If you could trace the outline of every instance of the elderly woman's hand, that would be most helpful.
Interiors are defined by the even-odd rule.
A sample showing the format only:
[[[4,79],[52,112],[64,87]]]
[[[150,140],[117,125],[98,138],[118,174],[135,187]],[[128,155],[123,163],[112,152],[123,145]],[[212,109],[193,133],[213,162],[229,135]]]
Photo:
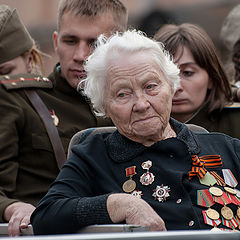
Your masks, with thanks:
[[[124,221],[128,224],[140,225],[149,227],[149,231],[166,231],[165,223],[162,219],[153,209],[147,202],[142,199],[136,197],[129,194],[121,193],[123,194],[113,194],[108,197],[107,204],[107,208],[109,215],[111,219],[114,223],[119,223]]]

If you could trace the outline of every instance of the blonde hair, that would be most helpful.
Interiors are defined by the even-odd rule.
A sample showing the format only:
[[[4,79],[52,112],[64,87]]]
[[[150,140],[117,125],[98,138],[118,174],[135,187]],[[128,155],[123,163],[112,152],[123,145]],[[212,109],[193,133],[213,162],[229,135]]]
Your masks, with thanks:
[[[58,10],[57,24],[58,30],[59,31],[61,27],[61,21],[63,16],[66,12],[70,12],[76,15],[77,16],[86,16],[94,18],[100,16],[101,14],[108,13],[112,14],[115,24],[113,31],[125,31],[127,27],[128,15],[126,7],[125,7],[121,1],[117,0],[60,0]]]

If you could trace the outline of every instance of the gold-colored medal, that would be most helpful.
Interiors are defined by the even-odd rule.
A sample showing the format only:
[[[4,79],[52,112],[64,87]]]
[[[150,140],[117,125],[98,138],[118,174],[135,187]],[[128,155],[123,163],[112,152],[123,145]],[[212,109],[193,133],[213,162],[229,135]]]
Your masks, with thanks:
[[[209,191],[213,196],[218,197],[222,196],[223,192],[220,188],[216,187],[211,187],[210,186]]]
[[[234,216],[232,210],[228,207],[225,205],[221,210],[221,215],[227,220],[231,220],[233,217]]]
[[[133,179],[132,181],[132,176],[136,174],[136,166],[132,166],[130,167],[129,167],[125,169],[126,177],[130,177],[130,179],[124,182],[122,186],[123,191],[129,193],[130,193],[135,190],[136,186],[136,183]]]
[[[228,187],[225,186],[224,189],[225,191],[233,195],[236,195],[237,193],[237,191],[235,189]]]
[[[210,219],[215,220],[219,219],[220,215],[219,214],[216,210],[209,208],[206,212],[207,215]]]
[[[125,181],[122,187],[124,192],[130,193],[131,192],[135,190],[136,186],[136,182],[134,180],[130,179],[126,181]]]
[[[240,220],[240,208],[238,207],[237,212],[237,216]]]

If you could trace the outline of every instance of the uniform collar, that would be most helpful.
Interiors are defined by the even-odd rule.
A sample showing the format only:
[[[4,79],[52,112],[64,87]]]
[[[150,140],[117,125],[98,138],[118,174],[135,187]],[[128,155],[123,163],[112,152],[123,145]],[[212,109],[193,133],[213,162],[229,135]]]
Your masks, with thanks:
[[[139,143],[132,141],[119,133],[120,132],[116,131],[115,132],[109,135],[106,140],[106,144],[108,152],[110,156],[114,161],[119,162],[125,162],[131,160],[143,152],[148,150],[150,148],[156,148],[161,142],[157,142],[151,146],[147,147]],[[198,154],[200,150],[197,140],[192,131],[191,131],[183,124],[177,121],[172,118],[170,118],[170,123],[177,135],[177,139],[185,143],[190,154]],[[164,140],[162,141],[168,141],[168,139]]]
[[[54,71],[49,75],[49,79],[53,82],[54,88],[57,91],[61,92],[65,94],[76,95],[81,95],[78,91],[71,86],[69,84],[65,78],[63,76],[62,78],[60,65],[58,62],[54,68]]]

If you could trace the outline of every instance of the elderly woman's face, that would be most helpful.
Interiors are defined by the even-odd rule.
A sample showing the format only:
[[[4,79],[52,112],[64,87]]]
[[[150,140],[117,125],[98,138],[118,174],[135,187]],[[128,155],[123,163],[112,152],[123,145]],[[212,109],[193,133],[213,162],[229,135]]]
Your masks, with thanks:
[[[150,138],[160,140],[168,123],[171,110],[171,104],[174,93],[173,89],[168,82],[165,76],[153,58],[148,54],[134,53],[136,54],[123,54],[117,59],[111,61],[107,70],[105,94],[104,99],[106,115],[111,118],[116,127],[118,128],[119,132],[132,140],[143,143],[145,139]]]

